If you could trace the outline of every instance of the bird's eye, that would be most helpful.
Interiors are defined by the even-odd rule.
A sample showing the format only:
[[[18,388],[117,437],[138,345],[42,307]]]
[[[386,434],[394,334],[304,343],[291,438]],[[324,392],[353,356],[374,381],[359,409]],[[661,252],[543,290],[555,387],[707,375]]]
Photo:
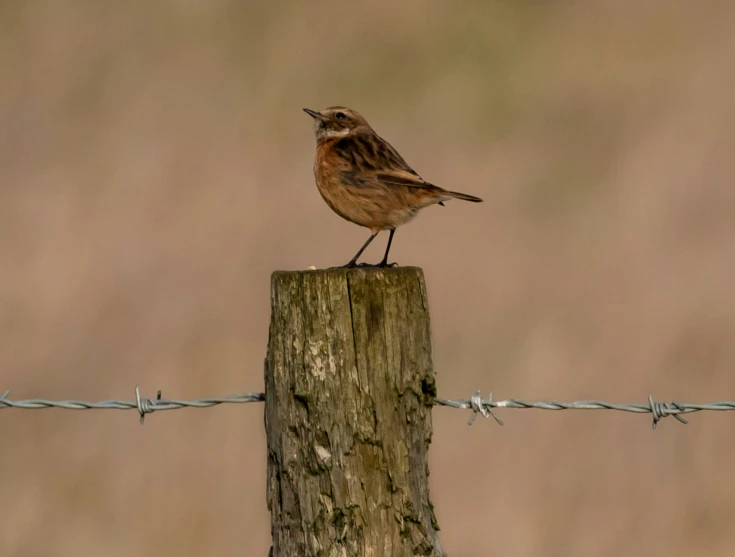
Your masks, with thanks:
[[[335,116],[336,116],[337,119],[345,119],[346,117],[345,113],[341,112],[337,112]]]

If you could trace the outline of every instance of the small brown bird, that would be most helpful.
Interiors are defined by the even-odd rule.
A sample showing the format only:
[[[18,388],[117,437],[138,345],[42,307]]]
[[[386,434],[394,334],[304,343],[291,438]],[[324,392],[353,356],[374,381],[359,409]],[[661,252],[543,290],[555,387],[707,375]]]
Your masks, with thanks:
[[[480,198],[465,194],[446,190],[425,181],[410,167],[396,150],[376,133],[359,113],[348,108],[336,106],[320,111],[302,109],[314,118],[317,145],[313,170],[319,192],[331,209],[346,220],[370,229],[372,234],[358,252],[344,267],[355,267],[359,257],[381,230],[391,230],[384,257],[377,267],[389,266],[388,255],[396,228],[414,218],[420,209],[433,204],[443,205],[445,201],[454,198],[474,202],[482,202]]]

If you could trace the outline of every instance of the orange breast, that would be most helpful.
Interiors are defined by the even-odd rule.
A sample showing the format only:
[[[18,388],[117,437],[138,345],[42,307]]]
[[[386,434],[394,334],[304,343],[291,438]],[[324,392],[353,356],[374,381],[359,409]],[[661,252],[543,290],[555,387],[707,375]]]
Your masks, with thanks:
[[[375,231],[395,228],[409,221],[415,216],[419,209],[427,204],[423,190],[386,184],[374,181],[358,184],[347,182],[342,178],[342,172],[349,170],[347,161],[332,150],[334,140],[325,140],[318,145],[313,168],[316,184],[323,199],[332,210],[346,220]]]

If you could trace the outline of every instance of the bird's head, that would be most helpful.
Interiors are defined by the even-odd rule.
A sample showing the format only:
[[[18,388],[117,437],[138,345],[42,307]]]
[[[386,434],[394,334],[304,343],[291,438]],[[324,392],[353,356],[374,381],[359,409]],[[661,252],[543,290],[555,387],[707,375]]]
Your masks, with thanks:
[[[313,118],[315,122],[315,132],[317,141],[329,138],[336,138],[343,137],[356,130],[362,127],[370,129],[369,125],[362,115],[355,111],[345,107],[336,106],[317,111],[305,108],[303,110]]]

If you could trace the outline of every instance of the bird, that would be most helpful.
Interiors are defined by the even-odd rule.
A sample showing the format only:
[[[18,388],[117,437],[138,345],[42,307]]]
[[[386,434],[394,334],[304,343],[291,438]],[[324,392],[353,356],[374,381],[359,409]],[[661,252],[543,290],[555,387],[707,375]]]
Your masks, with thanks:
[[[444,189],[424,180],[387,141],[380,137],[361,114],[344,106],[333,106],[320,111],[304,108],[305,112],[314,119],[316,150],[313,169],[317,189],[328,206],[342,218],[370,230],[371,235],[355,255],[343,268],[362,266],[375,267],[388,267],[397,265],[387,261],[396,228],[411,221],[422,208],[435,204],[443,205],[452,198],[478,203],[483,201],[478,197]],[[377,265],[356,262],[377,235],[385,229],[390,232],[384,257]]]

